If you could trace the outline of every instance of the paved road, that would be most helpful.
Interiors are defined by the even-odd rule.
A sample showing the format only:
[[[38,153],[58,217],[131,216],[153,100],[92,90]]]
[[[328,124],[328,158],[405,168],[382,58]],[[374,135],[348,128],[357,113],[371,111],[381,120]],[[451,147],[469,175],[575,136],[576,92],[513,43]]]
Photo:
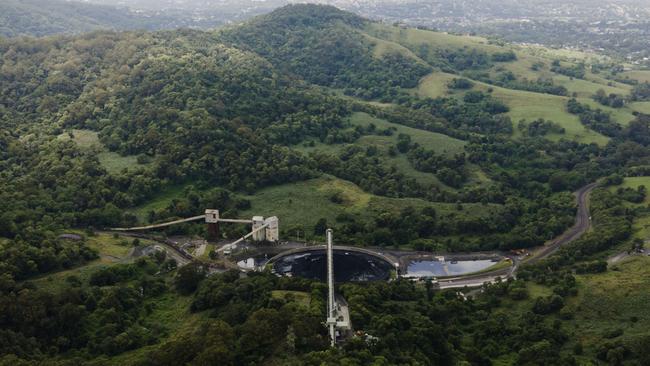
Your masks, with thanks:
[[[532,263],[548,257],[563,245],[568,243],[578,238],[591,227],[591,222],[588,201],[589,194],[597,185],[597,183],[592,183],[579,189],[576,193],[578,205],[578,211],[576,217],[576,223],[570,228],[562,234],[549,242],[532,256],[526,263]]]
[[[578,209],[576,216],[576,221],[574,225],[559,236],[551,240],[539,249],[534,252],[529,258],[523,261],[523,263],[533,263],[550,256],[562,246],[578,238],[584,233],[589,230],[591,223],[588,200],[590,192],[597,187],[598,183],[591,183],[579,189],[575,194],[577,199]],[[457,278],[457,279],[442,279],[439,284],[442,289],[449,288],[476,287],[480,286],[486,282],[493,282],[500,278],[501,279],[514,276],[521,263],[517,258],[513,257],[514,265],[510,268],[473,276],[471,275]]]

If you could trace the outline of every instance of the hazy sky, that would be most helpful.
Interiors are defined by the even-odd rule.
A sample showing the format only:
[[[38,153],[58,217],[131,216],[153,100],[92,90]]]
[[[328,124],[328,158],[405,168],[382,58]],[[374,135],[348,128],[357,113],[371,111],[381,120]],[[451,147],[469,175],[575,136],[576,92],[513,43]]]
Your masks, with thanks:
[[[467,13],[478,12],[487,16],[536,17],[576,16],[579,18],[588,13],[590,18],[608,19],[613,16],[626,16],[631,17],[650,14],[650,0],[83,0],[89,2],[110,5],[127,6],[134,9],[161,10],[188,10],[198,14],[204,11],[209,11],[213,15],[246,14],[265,12],[288,3],[327,3],[349,10],[355,10],[366,15],[370,14],[381,16],[381,9],[391,12],[408,8],[407,3],[418,3],[415,8],[422,7],[424,16],[438,16],[446,14],[463,15]]]

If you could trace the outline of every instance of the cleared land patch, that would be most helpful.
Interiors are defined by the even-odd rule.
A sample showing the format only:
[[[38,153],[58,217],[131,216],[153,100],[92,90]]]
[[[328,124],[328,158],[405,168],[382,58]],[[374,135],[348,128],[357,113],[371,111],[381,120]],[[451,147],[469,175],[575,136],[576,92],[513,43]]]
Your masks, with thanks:
[[[136,156],[123,156],[117,153],[108,151],[100,141],[97,132],[89,130],[85,130],[73,129],[75,130],[61,134],[56,138],[63,141],[68,140],[73,140],[80,148],[87,149],[94,149],[97,153],[97,157],[101,164],[109,173],[114,174],[121,172],[122,170],[140,167],[145,167],[151,164],[139,164]]]
[[[462,152],[466,143],[461,140],[453,138],[443,134],[417,129],[389,122],[385,120],[374,117],[366,113],[358,112],[351,116],[350,121],[353,125],[365,127],[372,123],[379,129],[385,129],[389,128],[394,129],[396,133],[389,137],[396,142],[397,135],[401,133],[411,136],[412,141],[417,143],[425,148],[436,151],[436,153],[442,154],[443,153],[454,154]]]
[[[399,43],[407,47],[415,47],[426,44],[439,48],[461,48],[465,47],[472,48],[476,48],[491,53],[504,51],[507,48],[489,44],[489,41],[485,38],[473,36],[458,36],[440,32],[411,28],[407,29],[395,26],[375,23],[369,23],[365,29],[367,33],[377,38]]]
[[[626,76],[630,78],[631,79],[637,80],[640,82],[650,82],[650,70],[631,70],[633,71],[628,71],[623,73],[624,78]]]
[[[282,299],[288,302],[294,302],[306,307],[308,307],[311,301],[311,297],[308,293],[300,291],[273,290],[271,293],[271,297],[275,299]]]
[[[367,211],[382,212],[387,211],[396,213],[409,206],[418,209],[426,207],[434,207],[440,216],[451,215],[478,217],[487,217],[501,209],[501,205],[462,204],[463,210],[458,212],[456,204],[448,203],[435,203],[420,199],[412,198],[391,198],[378,196],[365,192],[353,183],[330,176],[325,176],[317,179],[265,188],[252,195],[245,196],[251,203],[251,208],[241,213],[244,218],[254,214],[268,216],[275,215],[280,218],[283,228],[287,229],[298,228],[305,230],[311,230],[319,219],[323,218],[332,223],[336,221],[336,217],[343,213],[355,215],[362,219],[371,216]],[[342,203],[334,203],[332,199],[334,195],[344,198]]]
[[[629,105],[629,106],[632,110],[645,114],[650,114],[650,102],[634,102]]]
[[[150,211],[159,211],[165,208],[175,199],[181,197],[183,189],[184,189],[189,185],[175,185],[177,186],[166,187],[151,200],[144,204],[136,207],[130,210],[133,214],[134,213],[140,222],[145,222]]]
[[[641,185],[645,186],[648,191],[650,191],[650,177],[646,176],[642,177],[628,177],[624,178],[623,183],[619,185],[610,187],[610,191],[615,191],[619,188],[631,188],[635,190]],[[647,194],[643,203],[645,205],[650,204],[650,194]]]
[[[86,238],[87,246],[97,251],[100,257],[96,260],[92,261],[80,266],[47,274],[30,281],[45,288],[56,290],[62,288],[65,283],[65,279],[70,276],[76,276],[82,280],[87,280],[94,271],[118,262],[127,261],[133,247],[129,239],[122,237],[115,238],[110,234],[99,233],[94,236],[90,236]],[[140,240],[143,245],[151,242],[145,240]],[[84,234],[78,231],[70,231],[80,235]]]
[[[640,336],[647,334],[647,330],[650,326],[650,314],[647,310],[647,305],[650,301],[650,294],[647,290],[650,285],[650,258],[638,256],[617,264],[605,273],[590,275],[581,275],[577,276],[579,291],[577,297],[569,298],[566,308],[574,314],[572,322],[573,327],[565,327],[572,332],[569,338],[580,342],[589,353],[595,353],[596,348],[601,342],[618,340],[628,344]],[[611,337],[612,331],[622,330],[622,335]]]
[[[314,146],[300,145],[293,148],[304,153],[319,152],[336,155],[343,151],[347,146],[354,145],[364,147],[375,146],[383,153],[387,164],[396,167],[399,172],[407,176],[415,179],[418,183],[426,185],[432,184],[447,190],[455,190],[441,182],[434,174],[415,170],[404,154],[399,154],[389,157],[387,153],[390,146],[395,146],[399,134],[405,134],[410,136],[412,141],[427,149],[433,150],[438,154],[451,155],[463,152],[466,142],[443,134],[412,128],[377,118],[362,112],[356,112],[350,118],[350,123],[354,126],[368,127],[371,123],[375,125],[378,131],[389,129],[394,131],[391,136],[379,135],[364,135],[352,144],[326,144],[314,141]],[[471,166],[469,184],[479,184],[488,183],[489,179],[485,175],[478,167]]]
[[[491,94],[496,98],[504,102],[511,110],[507,113],[515,125],[520,120],[531,121],[540,118],[553,121],[565,127],[566,133],[561,135],[547,135],[552,139],[566,138],[586,143],[593,142],[603,146],[609,141],[607,137],[587,128],[581,124],[578,117],[567,112],[566,105],[568,98],[559,96],[503,88],[475,81],[474,89],[486,92],[492,90]],[[439,97],[443,86],[446,90],[446,83],[457,76],[450,74],[435,72],[423,79],[416,92],[420,96]]]
[[[373,56],[377,58],[381,58],[386,55],[394,53],[398,53],[407,58],[412,59],[422,64],[426,64],[426,62],[421,59],[410,50],[407,48],[397,43],[374,37],[368,34],[363,33],[363,36],[367,38],[370,42],[374,44]]]

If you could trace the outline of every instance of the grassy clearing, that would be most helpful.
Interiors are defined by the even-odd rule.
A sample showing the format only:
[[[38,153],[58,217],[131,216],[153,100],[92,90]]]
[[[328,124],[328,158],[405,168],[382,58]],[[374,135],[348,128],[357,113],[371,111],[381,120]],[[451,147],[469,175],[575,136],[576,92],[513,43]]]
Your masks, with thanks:
[[[318,152],[335,155],[340,154],[346,146],[354,145],[364,147],[373,146],[377,147],[386,156],[389,147],[396,143],[396,136],[363,136],[353,144],[338,144],[330,145],[318,142],[313,146],[302,146],[294,147],[295,149],[304,153]],[[438,180],[436,176],[431,173],[418,171],[413,167],[404,154],[399,154],[393,157],[385,156],[385,160],[387,165],[395,167],[399,172],[409,177],[414,179],[419,183],[425,185],[435,185],[441,188],[451,190],[452,188],[448,187]]]
[[[637,80],[640,82],[650,82],[650,70],[634,70],[630,71],[627,71],[623,73],[623,77],[628,77],[631,79]]]
[[[564,61],[577,62],[581,62],[585,61],[592,62],[598,62],[608,60],[608,56],[571,49],[557,48],[552,48],[535,45],[519,45],[517,48],[531,55],[552,59],[559,59]]]
[[[48,274],[44,276],[38,277],[30,280],[36,287],[51,291],[54,293],[64,289],[66,284],[65,279],[71,276],[75,276],[84,281],[88,280],[92,274],[101,268],[103,268],[109,265],[110,261],[106,259],[99,259],[88,263],[83,266]]]
[[[122,156],[117,153],[113,152],[103,152],[98,154],[98,158],[101,164],[109,173],[114,174],[122,172],[124,169],[128,169],[146,166],[148,164],[138,164],[136,156]]]
[[[294,302],[306,307],[309,307],[311,300],[310,294],[300,291],[273,290],[271,293],[272,298],[279,299],[283,299],[288,302]]]
[[[565,86],[571,94],[576,93],[583,103],[596,104],[590,98],[599,88],[609,93],[627,95],[630,89],[629,85],[607,80],[588,71],[585,80],[571,78],[551,72],[548,67],[553,59],[561,59],[566,62],[598,61],[604,58],[600,56],[575,50],[551,49],[532,46],[502,46],[489,43],[487,39],[479,37],[458,36],[424,30],[408,29],[380,24],[371,24],[366,27],[366,32],[378,41],[374,51],[380,54],[399,47],[400,52],[406,52],[402,46],[414,51],[425,44],[437,49],[444,48],[473,48],[490,53],[501,52],[512,49],[517,50],[518,59],[513,62],[495,64],[490,72],[495,76],[497,71],[510,70],[518,77],[533,80],[543,77],[552,78],[557,84]],[[475,89],[482,90],[493,89],[495,96],[508,104],[511,110],[509,114],[515,123],[522,119],[531,120],[539,118],[549,119],[562,125],[567,131],[565,135],[548,136],[556,140],[563,137],[586,143],[592,142],[602,145],[607,144],[608,138],[582,126],[577,117],[568,113],[565,107],[567,98],[558,96],[501,88],[478,82]],[[454,94],[447,87],[447,83],[457,75],[438,72],[434,72],[423,79],[414,93],[423,96],[435,98]],[[634,119],[631,108],[614,109],[598,106],[602,109],[611,112],[615,120],[624,125]],[[531,70],[532,64],[541,61],[546,65],[539,70]],[[381,40],[389,42],[382,45]],[[409,55],[416,57],[411,51]]]
[[[606,340],[605,333],[614,329],[624,329],[624,334],[617,338],[627,343],[640,335],[647,334],[647,330],[650,326],[650,314],[647,310],[647,305],[650,301],[650,294],[647,290],[650,285],[650,257],[635,257],[614,266],[612,270],[602,274],[577,276],[579,288],[578,297],[570,298],[566,306],[575,314],[572,325],[565,327],[571,334],[569,338],[581,342],[588,353],[593,353],[597,345]]]
[[[535,80],[541,77],[549,77],[553,74],[548,70],[549,60],[531,55],[520,51],[521,52],[517,52],[517,60],[511,62],[498,64],[491,68],[491,77],[496,76],[497,72],[504,71],[506,70],[511,72],[519,78],[525,78],[529,80]],[[532,69],[533,64],[540,62],[544,63],[546,66],[537,70]]]
[[[154,310],[147,320],[154,323],[165,324],[168,330],[173,331],[177,330],[182,327],[184,322],[187,321],[198,320],[202,316],[199,314],[193,314],[189,311],[193,296],[180,296],[172,290],[151,302],[155,305]]]
[[[103,147],[98,138],[98,133],[94,131],[86,130],[73,129],[72,131],[66,133],[60,134],[57,138],[58,140],[65,141],[71,140],[75,142],[79,147],[84,148],[91,148],[95,147],[99,148]]]
[[[461,77],[460,76],[442,72],[432,72],[421,80],[417,88],[412,90],[416,95],[433,98],[444,97],[454,93],[452,90],[448,89],[447,85],[452,79]]]
[[[624,178],[623,183],[619,186],[626,188],[631,188],[636,189],[641,185],[643,185],[650,189],[650,177],[646,176],[644,177],[628,177]]]
[[[576,92],[578,97],[591,98],[599,89],[603,89],[608,94],[612,93],[625,96],[625,95],[629,94],[630,88],[625,86],[625,84],[615,85],[610,86],[605,83],[599,83],[594,80],[572,79],[568,76],[554,74],[553,77],[554,82],[559,85],[566,87],[570,95]]]
[[[623,126],[626,126],[630,122],[636,118],[633,114],[633,109],[627,106],[622,108],[613,108],[606,106],[604,106],[590,98],[578,98],[579,102],[589,105],[592,109],[600,109],[611,114],[613,120],[617,122]]]
[[[397,214],[404,208],[409,206],[419,209],[426,207],[434,207],[441,216],[452,215],[485,217],[502,208],[498,205],[464,204],[462,211],[458,211],[455,204],[429,202],[421,199],[409,198],[391,198],[376,196],[365,192],[353,183],[329,176],[322,177],[310,180],[266,188],[252,195],[244,197],[251,201],[251,209],[241,213],[243,217],[250,216],[254,214],[268,216],[277,215],[284,230],[291,231],[299,228],[310,231],[321,217],[331,223],[335,222],[338,215],[344,213],[353,215],[363,220],[371,216],[368,211],[373,212],[393,212]],[[343,203],[339,204],[332,202],[331,197],[337,194],[343,198]]]
[[[81,149],[92,149],[96,151],[100,163],[109,173],[114,174],[119,173],[125,169],[128,169],[148,166],[151,164],[138,164],[136,156],[122,156],[117,153],[108,151],[100,141],[97,132],[89,130],[83,130],[75,129],[57,136],[57,139],[62,141],[73,140]]]
[[[374,58],[381,58],[386,55],[396,53],[400,54],[405,57],[416,61],[422,64],[426,64],[426,62],[421,59],[410,50],[407,48],[397,43],[377,38],[370,35],[364,33],[363,36],[368,40],[374,45],[373,54]]]
[[[631,188],[636,190],[639,186],[643,185],[650,191],[650,177],[646,176],[647,177],[628,177],[624,178],[623,183],[617,186],[609,187],[610,191],[614,191],[620,187],[625,188]],[[645,201],[641,204],[645,205],[650,204],[650,195],[646,195]]]
[[[347,211],[358,212],[367,206],[372,196],[364,192],[355,185],[349,182],[330,177],[324,177],[311,180],[266,188],[250,196],[245,197],[251,201],[251,209],[242,213],[245,218],[254,214],[266,216],[277,215],[283,228],[290,228],[297,227],[312,228],[320,218],[324,218],[333,223],[337,215]],[[345,198],[343,204],[335,204],[330,199],[336,192]]]
[[[388,156],[388,149],[396,144],[398,134],[406,134],[411,136],[412,141],[439,154],[451,155],[463,152],[466,142],[441,134],[408,127],[383,120],[362,112],[352,114],[350,121],[351,125],[366,127],[372,123],[376,126],[378,130],[391,129],[395,131],[392,136],[374,135],[361,136],[353,145],[364,147],[375,146],[383,153],[388,164],[397,168],[399,172],[414,179],[421,184],[428,185],[432,184],[447,190],[454,190],[438,180],[434,174],[415,170],[403,153],[393,157]],[[305,153],[316,151],[335,155],[340,153],[348,144],[327,145],[316,141],[314,146],[298,146],[294,148]],[[481,170],[477,168],[471,171],[470,184],[481,184],[490,182]]]
[[[87,245],[92,248],[98,251],[100,255],[120,259],[126,258],[132,249],[131,240],[133,239],[118,236],[118,237],[112,236],[114,235],[101,233],[87,238]]]
[[[495,97],[508,105],[510,109],[509,115],[514,123],[518,123],[522,119],[530,121],[540,118],[553,121],[561,125],[566,129],[565,134],[559,135],[549,135],[548,137],[552,139],[566,138],[585,143],[595,143],[602,146],[608,143],[609,138],[587,128],[581,124],[578,117],[567,112],[566,107],[567,98],[553,95],[506,89],[505,88],[493,87]]]
[[[98,251],[100,258],[91,262],[89,262],[82,266],[52,273],[38,277],[31,281],[41,287],[54,290],[59,289],[63,286],[65,279],[70,276],[78,276],[82,281],[88,279],[92,273],[99,269],[115,263],[129,261],[129,256],[132,250],[131,239],[120,237],[115,238],[112,234],[106,234],[102,233],[95,236],[87,237],[86,240],[87,246]],[[140,240],[144,244],[148,244],[148,240]],[[75,233],[83,235],[80,231]]]
[[[411,164],[405,154],[398,154],[397,156],[388,158],[387,160],[388,164],[396,168],[398,172],[416,180],[419,184],[426,185],[433,185],[445,190],[455,190],[455,188],[449,187],[438,179],[435,174],[416,170]]]
[[[613,93],[625,95],[628,94],[631,87],[628,85],[604,79],[599,75],[587,71],[584,79],[578,79],[555,73],[550,71],[550,65],[553,59],[534,56],[519,51],[518,56],[518,60],[509,63],[499,64],[492,68],[492,77],[497,75],[496,71],[506,70],[510,71],[519,78],[525,78],[529,80],[536,80],[540,78],[553,79],[554,83],[566,87],[570,95],[576,92],[578,97],[591,97],[598,89],[602,89],[609,93]],[[532,69],[533,64],[541,62],[544,66],[535,70]]]
[[[137,217],[140,222],[146,222],[148,213],[151,211],[158,211],[165,208],[175,199],[181,197],[183,190],[189,185],[174,185],[176,186],[166,187],[152,199],[146,203],[129,210]]]
[[[629,103],[629,108],[640,113],[646,114],[650,114],[650,102],[635,102],[630,104]]]
[[[650,216],[642,216],[644,217],[635,218],[633,225],[633,229],[634,233],[633,235],[635,238],[639,238],[645,241],[650,240]],[[644,247],[648,247],[647,243]]]
[[[490,53],[503,51],[504,47],[489,44],[488,40],[482,37],[466,36],[458,36],[445,33],[431,31],[411,28],[406,29],[390,25],[374,23],[370,23],[365,29],[367,33],[374,37],[398,43],[411,48],[424,44],[428,44],[436,48],[460,48],[467,47],[480,49]]]
[[[538,297],[545,297],[552,294],[552,289],[548,287],[537,284],[533,282],[527,282],[526,287],[529,295],[527,300],[516,301],[504,296],[502,300],[502,304],[497,311],[512,314],[520,314],[525,313],[531,310],[533,305],[534,300]]]
[[[110,357],[111,358],[104,357],[94,360],[96,365],[113,365],[117,366],[137,364],[146,364],[150,362],[146,357],[148,353],[158,348],[163,343],[174,338],[188,330],[196,329],[200,323],[208,319],[209,312],[191,313],[189,310],[192,300],[192,296],[180,296],[173,289],[161,296],[149,301],[154,310],[145,318],[146,323],[162,325],[168,333],[167,337],[161,339],[158,343],[140,348]]]
[[[491,88],[493,96],[507,104],[510,109],[509,115],[515,124],[522,119],[529,121],[540,118],[551,120],[563,126],[567,132],[562,135],[549,135],[549,138],[554,139],[566,138],[586,143],[596,143],[603,146],[608,142],[608,138],[583,126],[577,116],[571,114],[566,111],[566,102],[569,98],[552,95],[503,88],[475,81],[474,89],[488,92]],[[446,82],[457,76],[435,72],[423,79],[416,92],[418,95],[436,98],[441,94],[442,88],[446,89]]]
[[[355,126],[367,126],[372,123],[379,129],[393,128],[397,133],[390,137],[393,142],[397,142],[397,134],[403,133],[411,136],[413,142],[415,142],[428,149],[433,150],[440,154],[444,153],[455,154],[463,151],[466,142],[448,136],[443,134],[427,131],[408,127],[383,120],[362,112],[358,112],[351,115],[350,122]]]

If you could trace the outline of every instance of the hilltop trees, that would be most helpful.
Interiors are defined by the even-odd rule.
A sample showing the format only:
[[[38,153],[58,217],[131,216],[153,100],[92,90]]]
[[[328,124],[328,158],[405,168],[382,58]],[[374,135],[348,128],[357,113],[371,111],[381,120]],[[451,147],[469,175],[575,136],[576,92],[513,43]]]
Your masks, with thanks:
[[[331,7],[323,6],[316,8],[310,5],[300,5],[289,6],[253,20],[240,27],[223,32],[222,37],[232,45],[253,51],[267,59],[279,69],[295,74],[312,83],[346,90],[346,94],[368,99],[385,98],[390,99],[399,93],[397,87],[406,88],[415,87],[420,78],[430,72],[430,66],[406,57],[400,53],[388,53],[376,58],[369,51],[373,45],[356,30],[366,23],[364,19]]]

